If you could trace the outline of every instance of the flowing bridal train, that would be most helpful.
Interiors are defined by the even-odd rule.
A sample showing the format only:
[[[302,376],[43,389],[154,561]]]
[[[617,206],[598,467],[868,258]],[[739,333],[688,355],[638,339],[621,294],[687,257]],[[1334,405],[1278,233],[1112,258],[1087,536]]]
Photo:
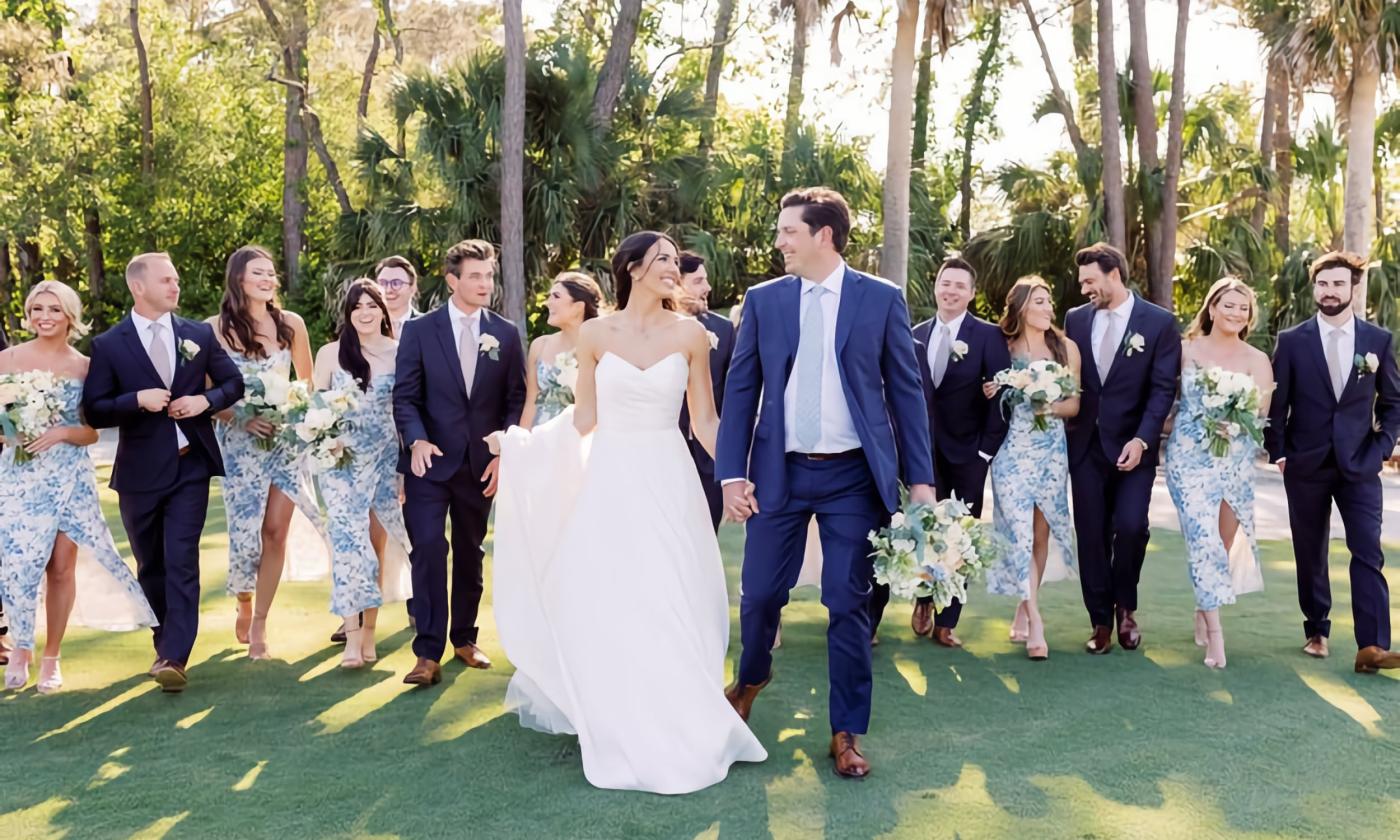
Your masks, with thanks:
[[[608,351],[596,366],[597,427],[584,438],[575,429],[573,407],[530,432],[516,427],[496,439],[502,452],[493,567],[495,615],[502,644],[517,670],[507,691],[507,704],[527,727],[550,733],[577,733],[587,780],[597,787],[675,794],[695,791],[723,780],[734,761],[764,761],[767,753],[722,695],[730,611],[724,573],[703,490],[676,419],[687,387],[688,364],[678,351],[643,369]]]

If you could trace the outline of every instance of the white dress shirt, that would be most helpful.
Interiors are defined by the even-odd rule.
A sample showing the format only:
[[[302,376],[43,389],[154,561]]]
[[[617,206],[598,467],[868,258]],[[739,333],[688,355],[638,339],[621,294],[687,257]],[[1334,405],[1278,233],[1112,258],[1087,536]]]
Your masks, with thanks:
[[[163,314],[160,318],[153,321],[132,310],[131,318],[146,352],[150,355],[153,336],[150,328],[153,323],[159,323],[163,328],[163,348],[169,361],[169,369],[173,375],[177,368],[177,359],[176,339],[173,327],[173,319],[170,313]],[[189,444],[177,422],[176,427],[178,448],[183,448]]]
[[[795,363],[784,392],[785,446],[787,452],[820,453],[838,453],[860,448],[860,443],[845,396],[838,364],[835,343],[839,303],[846,265],[842,260],[833,272],[819,284],[827,290],[820,300],[823,317],[823,365],[821,399],[821,435],[815,447],[805,447],[798,443],[796,429],[798,368]],[[809,291],[818,284],[803,277],[797,315],[800,332],[801,318],[809,302]]]
[[[403,332],[404,327],[408,321],[418,317],[421,313],[418,312],[411,306],[408,311],[400,318],[395,318],[391,315],[392,324],[394,332],[394,338],[397,340],[402,340]]]
[[[1095,355],[1096,367],[1099,361],[1097,355],[1105,332],[1108,328],[1110,319],[1106,314],[1111,311],[1115,316],[1112,320],[1114,329],[1113,344],[1115,348],[1115,364],[1118,350],[1122,345],[1134,304],[1135,295],[1130,291],[1123,303],[1109,309],[1099,309],[1095,311],[1091,331],[1091,352]]]
[[[480,325],[482,309],[477,309],[474,313],[468,314],[459,308],[455,301],[450,301],[448,305],[455,347],[461,348],[462,330],[470,328],[478,343],[481,335]]]
[[[1338,356],[1344,372],[1343,383],[1349,381],[1355,355],[1355,316],[1350,317],[1340,326],[1334,326],[1323,320],[1322,314],[1316,315],[1324,360],[1327,360],[1327,346],[1333,332],[1339,332]],[[1329,360],[1329,374],[1331,372]]]
[[[930,373],[937,368],[936,360],[939,350],[940,330],[944,323],[940,318],[936,318],[930,335],[927,351]],[[962,324],[968,313],[966,309],[946,324],[949,333],[948,342],[948,352],[951,352],[952,343],[956,341]],[[949,361],[950,368],[954,360],[950,356]],[[944,375],[946,379],[947,370],[945,369]]]

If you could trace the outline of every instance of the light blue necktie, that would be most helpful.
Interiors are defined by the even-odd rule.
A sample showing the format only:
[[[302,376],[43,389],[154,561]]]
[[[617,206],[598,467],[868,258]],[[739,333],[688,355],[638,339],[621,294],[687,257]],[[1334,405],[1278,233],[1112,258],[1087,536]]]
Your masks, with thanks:
[[[821,298],[830,291],[820,285],[814,285],[807,292],[808,299],[801,322],[799,342],[796,359],[797,377],[795,424],[796,438],[800,446],[809,451],[815,448],[820,441],[822,428],[821,415],[821,402],[824,361],[824,315]]]

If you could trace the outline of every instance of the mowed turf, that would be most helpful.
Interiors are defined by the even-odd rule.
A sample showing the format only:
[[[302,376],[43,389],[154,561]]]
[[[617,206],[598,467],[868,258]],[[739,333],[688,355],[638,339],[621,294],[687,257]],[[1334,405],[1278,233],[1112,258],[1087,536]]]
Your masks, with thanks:
[[[1051,659],[1037,664],[1006,639],[1013,601],[976,593],[961,622],[964,650],[944,650],[908,632],[908,607],[890,609],[875,656],[874,719],[865,745],[875,773],[862,783],[833,776],[827,751],[825,615],[814,590],[799,590],[786,612],[773,683],[757,702],[751,725],[771,754],[765,764],[736,766],[723,784],[682,798],[596,790],[585,783],[575,740],[525,731],[500,705],[511,670],[486,609],[481,640],[497,667],[482,673],[448,662],[440,687],[418,691],[400,683],[412,660],[402,604],[381,616],[381,659],[373,669],[343,673],[328,635],[338,622],[328,612],[328,583],[283,585],[270,622],[271,662],[249,662],[233,636],[234,602],[222,592],[226,563],[222,507],[215,493],[203,546],[203,614],[187,693],[165,697],[144,674],[152,659],[148,633],[107,634],[75,628],[64,648],[65,691],[49,698],[28,690],[0,698],[3,774],[0,784],[0,837],[391,838],[533,838],[1215,837],[1400,837],[1400,683],[1392,677],[1355,675],[1345,556],[1333,555],[1333,658],[1322,662],[1304,657],[1289,544],[1264,544],[1266,590],[1224,610],[1229,669],[1207,670],[1192,640],[1192,601],[1179,534],[1155,531],[1141,587],[1142,650],[1093,658],[1080,651],[1088,629],[1076,582],[1053,584],[1043,597]],[[743,531],[727,525],[721,535],[730,583],[737,653],[737,581]],[[103,495],[122,552],[127,550],[111,496]],[[650,662],[626,662],[644,673]]]

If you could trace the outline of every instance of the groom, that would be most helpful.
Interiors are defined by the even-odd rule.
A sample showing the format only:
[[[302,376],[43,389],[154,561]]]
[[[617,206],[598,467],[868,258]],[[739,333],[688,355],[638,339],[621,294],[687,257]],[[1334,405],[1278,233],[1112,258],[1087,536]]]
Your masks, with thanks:
[[[1334,251],[1318,258],[1309,269],[1319,315],[1279,334],[1274,359],[1276,386],[1265,436],[1269,455],[1283,473],[1294,549],[1300,606],[1304,615],[1305,653],[1318,658],[1327,657],[1331,598],[1328,570],[1328,546],[1332,504],[1334,500],[1342,517],[1350,560],[1350,587],[1357,653],[1354,670],[1363,673],[1400,666],[1400,654],[1390,652],[1390,610],[1380,542],[1383,500],[1379,474],[1400,433],[1400,381],[1391,332],[1352,315],[1352,295],[1365,270],[1364,259]]]
[[[211,425],[212,415],[235,404],[244,394],[243,376],[215,339],[211,325],[174,316],[180,297],[179,275],[166,253],[147,253],[133,258],[126,268],[126,280],[133,297],[133,310],[118,325],[94,339],[83,398],[85,421],[95,428],[118,427],[119,440],[109,486],[119,495],[119,509],[137,565],[138,580],[159,622],[153,629],[156,659],[149,673],[168,694],[182,691],[187,684],[186,667],[196,638],[199,608],[199,541],[206,519],[210,477],[223,474],[223,462]]]
[[[816,516],[823,551],[822,602],[828,608],[829,710],[833,737],[829,748],[839,775],[860,779],[871,771],[859,743],[868,728],[872,689],[870,599],[872,574],[868,533],[883,526],[899,504],[899,480],[906,479],[913,502],[935,502],[927,417],[907,310],[899,287],[849,268],[842,257],[851,226],[849,208],[840,193],[819,187],[792,191],[782,199],[776,241],[790,275],[752,287],[747,294],[728,377],[718,439],[716,475],[721,480],[726,515],[747,525],[741,601],[742,652],[737,679],[725,694],[741,717],[747,720],[757,694],[771,681],[772,650],[780,614],[800,573],[810,519]]]
[[[1080,288],[1090,303],[1071,309],[1065,317],[1066,334],[1078,345],[1082,360],[1082,391],[1079,415],[1067,422],[1066,432],[1082,592],[1094,631],[1085,646],[1089,654],[1107,654],[1112,648],[1111,622],[1116,621],[1119,644],[1128,651],[1138,649],[1142,639],[1135,619],[1137,587],[1149,537],[1149,509],[1163,427],[1175,400],[1182,348],[1174,316],[1128,290],[1125,255],[1109,244],[1099,243],[1076,252]]]
[[[405,520],[412,548],[410,558],[413,594],[410,608],[417,634],[412,645],[418,661],[403,682],[427,687],[441,681],[440,661],[450,640],[455,656],[470,668],[487,669],[492,663],[478,647],[477,617],[483,589],[482,559],[500,459],[492,457],[484,438],[519,421],[525,398],[524,352],[516,326],[487,309],[494,291],[495,251],[491,243],[468,239],[453,246],[445,256],[444,275],[452,297],[435,311],[407,322],[397,353],[393,396],[394,414],[404,448],[398,469],[405,476]],[[448,589],[448,542],[444,531],[451,516],[452,582],[450,600]]]

